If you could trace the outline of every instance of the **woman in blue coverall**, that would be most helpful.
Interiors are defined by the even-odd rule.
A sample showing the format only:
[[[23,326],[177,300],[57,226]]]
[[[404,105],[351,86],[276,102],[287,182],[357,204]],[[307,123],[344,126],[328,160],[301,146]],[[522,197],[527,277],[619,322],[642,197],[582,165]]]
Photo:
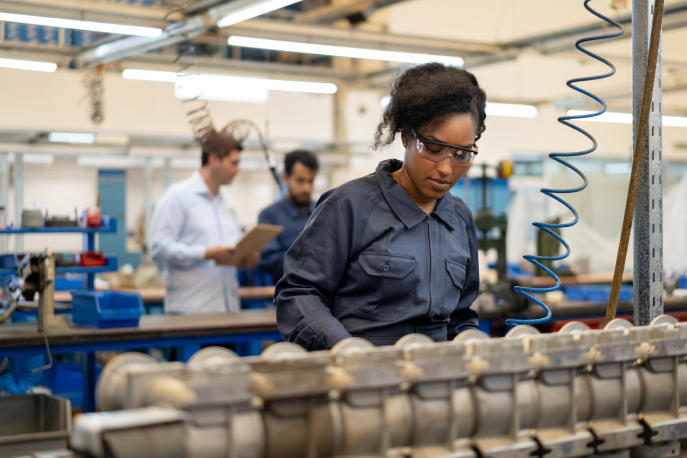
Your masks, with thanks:
[[[285,340],[297,343],[309,350],[329,349],[339,341],[351,336],[364,338],[376,345],[390,345],[409,333],[422,333],[437,341],[450,340],[462,331],[477,327],[477,314],[471,307],[479,288],[478,251],[474,221],[467,204],[448,192],[465,174],[477,153],[477,142],[485,129],[486,95],[472,74],[462,69],[437,63],[429,63],[407,69],[395,79],[390,88],[391,100],[376,131],[374,149],[378,150],[392,144],[398,134],[405,149],[404,162],[393,159],[381,161],[373,174],[353,180],[322,195],[304,230],[286,254],[284,274],[275,291],[278,327]]]

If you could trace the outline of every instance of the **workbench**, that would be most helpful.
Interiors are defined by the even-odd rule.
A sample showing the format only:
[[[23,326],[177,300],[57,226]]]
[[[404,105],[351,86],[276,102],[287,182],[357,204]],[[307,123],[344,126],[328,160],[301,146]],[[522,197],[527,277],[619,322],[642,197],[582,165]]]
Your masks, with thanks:
[[[178,359],[185,361],[203,346],[231,344],[267,340],[282,340],[276,325],[276,312],[272,310],[252,310],[239,313],[211,315],[146,315],[142,316],[138,327],[102,329],[76,327],[61,331],[54,331],[47,334],[51,354],[65,354],[83,352],[83,412],[95,411],[95,385],[96,381],[95,358],[95,351],[121,350],[125,351],[142,350],[153,347],[158,348],[177,347],[180,352]],[[45,338],[43,334],[37,332],[35,323],[19,323],[0,326],[0,357],[25,357],[46,353]]]
[[[593,328],[603,326],[608,302],[574,301],[564,301],[556,304],[548,304],[552,313],[551,319],[543,325],[536,325],[544,332],[556,332],[566,323],[572,321],[581,321]],[[537,304],[531,303],[527,309],[518,313],[509,313],[497,311],[479,311],[480,329],[493,335],[501,335],[510,328],[504,323],[507,318],[528,319],[541,318],[545,316],[545,312]],[[687,321],[687,297],[669,297],[664,298],[664,307],[665,313],[674,316],[680,321]],[[633,301],[625,301],[618,304],[616,317],[627,319],[632,322],[633,316]]]

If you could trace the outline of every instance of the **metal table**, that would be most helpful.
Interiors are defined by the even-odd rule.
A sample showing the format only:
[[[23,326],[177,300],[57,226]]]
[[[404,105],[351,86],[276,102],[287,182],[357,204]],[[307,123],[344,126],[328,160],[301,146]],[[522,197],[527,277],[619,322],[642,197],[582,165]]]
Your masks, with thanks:
[[[203,315],[188,316],[178,315],[142,315],[139,327],[102,329],[75,328],[47,333],[51,354],[84,353],[83,376],[83,411],[88,412],[95,410],[95,352],[107,350],[123,350],[127,351],[155,347],[179,347],[181,353],[178,358],[185,361],[204,345],[218,345],[260,341],[269,339],[282,340],[276,325],[276,314],[274,310],[253,310],[235,314]],[[31,356],[46,352],[44,335],[37,332],[35,323],[20,323],[0,326],[0,358],[12,356]]]

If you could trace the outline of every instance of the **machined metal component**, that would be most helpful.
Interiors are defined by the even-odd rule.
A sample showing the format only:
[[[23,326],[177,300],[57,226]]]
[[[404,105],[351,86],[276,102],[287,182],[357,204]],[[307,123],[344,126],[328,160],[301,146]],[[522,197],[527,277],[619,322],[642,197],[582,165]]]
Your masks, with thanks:
[[[258,357],[239,358],[226,349],[212,348],[202,350],[187,363],[156,364],[143,355],[126,354],[114,359],[104,370],[99,383],[100,409],[120,409],[109,417],[80,416],[76,419],[72,447],[96,457],[106,443],[112,457],[161,456],[255,458],[401,457],[418,458],[537,457],[558,458],[594,456],[676,457],[687,438],[687,325],[659,317],[650,326],[634,327],[627,320],[616,319],[603,330],[593,330],[581,323],[570,323],[558,334],[541,334],[526,327],[501,339],[491,339],[476,330],[463,333],[451,342],[436,343],[421,335],[407,335],[393,346],[375,347],[361,338],[342,341],[330,351],[308,353],[290,342],[276,345]],[[173,452],[159,439],[168,434]],[[145,445],[143,431],[150,431],[152,442]],[[158,419],[161,411],[179,414]]]

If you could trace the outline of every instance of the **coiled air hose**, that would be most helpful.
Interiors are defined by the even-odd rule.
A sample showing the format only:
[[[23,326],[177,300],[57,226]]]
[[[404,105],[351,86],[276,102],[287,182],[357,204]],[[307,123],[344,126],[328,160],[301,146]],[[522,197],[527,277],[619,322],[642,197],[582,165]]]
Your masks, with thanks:
[[[556,280],[556,286],[545,288],[515,286],[514,290],[519,294],[535,302],[545,310],[547,315],[543,318],[529,319],[507,319],[506,323],[513,326],[523,324],[540,324],[549,320],[552,314],[550,309],[539,299],[535,297],[530,293],[544,293],[558,290],[561,286],[561,282],[557,275],[539,261],[557,261],[567,258],[570,254],[570,247],[562,237],[554,232],[553,229],[567,228],[575,225],[579,220],[579,216],[574,207],[557,194],[573,194],[584,190],[588,184],[588,180],[584,173],[563,158],[583,156],[591,153],[597,149],[597,141],[590,133],[570,122],[574,120],[594,117],[603,114],[608,107],[603,100],[590,92],[578,87],[575,83],[598,80],[610,77],[616,73],[616,67],[608,60],[582,47],[581,44],[621,36],[624,32],[624,27],[620,24],[594,10],[589,6],[590,0],[585,0],[584,5],[589,12],[618,29],[615,33],[592,37],[582,38],[575,43],[575,47],[580,51],[610,67],[611,71],[601,75],[572,79],[566,82],[568,87],[589,97],[602,105],[601,109],[594,113],[571,116],[563,116],[558,118],[559,122],[585,135],[593,144],[589,150],[569,153],[549,153],[550,158],[577,173],[583,180],[583,185],[573,189],[556,189],[542,188],[541,192],[559,202],[569,209],[573,214],[575,219],[571,222],[558,224],[535,222],[534,226],[546,232],[558,240],[566,249],[566,254],[559,256],[541,256],[525,255],[524,259],[539,267]]]

